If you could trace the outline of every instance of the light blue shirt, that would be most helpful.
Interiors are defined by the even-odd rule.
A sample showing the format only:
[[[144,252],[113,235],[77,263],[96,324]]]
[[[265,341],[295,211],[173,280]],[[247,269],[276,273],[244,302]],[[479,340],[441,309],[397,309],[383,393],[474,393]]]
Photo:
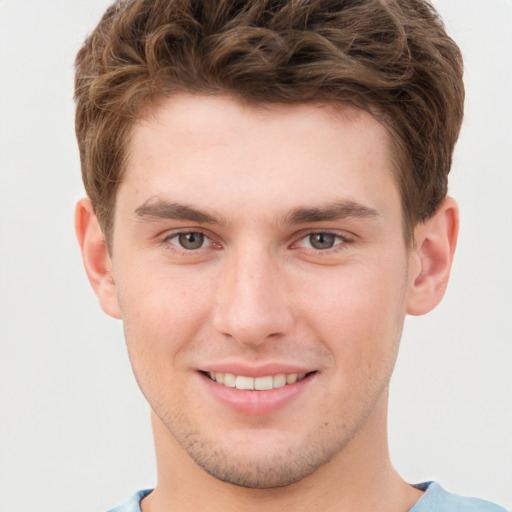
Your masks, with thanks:
[[[502,507],[481,499],[465,497],[450,493],[445,490],[436,482],[425,482],[414,486],[425,491],[423,495],[410,510],[409,512],[508,512]]]
[[[414,486],[425,491],[423,495],[409,512],[508,512],[504,508],[481,499],[464,497],[453,494],[446,491],[437,483],[433,482],[427,482]],[[152,489],[140,491],[136,493],[126,502],[122,505],[111,510],[108,512],[141,512],[140,503],[143,498],[149,494]]]

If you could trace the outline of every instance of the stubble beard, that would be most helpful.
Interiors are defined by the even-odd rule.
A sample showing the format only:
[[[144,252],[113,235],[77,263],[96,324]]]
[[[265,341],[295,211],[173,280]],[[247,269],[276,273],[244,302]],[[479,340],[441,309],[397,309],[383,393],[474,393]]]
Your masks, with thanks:
[[[204,430],[199,430],[192,425],[189,419],[181,415],[165,418],[159,417],[166,429],[194,462],[209,474],[221,481],[240,487],[251,489],[267,489],[285,487],[300,481],[314,473],[342,452],[345,448],[364,427],[383,394],[387,396],[387,384],[370,399],[364,410],[366,414],[341,420],[337,423],[319,423],[314,427],[299,441],[290,444],[286,433],[282,433],[271,446],[267,443],[259,450],[257,446],[247,447],[253,443],[249,432],[243,441],[234,441],[227,438],[220,441],[214,439]],[[266,433],[255,427],[256,437],[263,438]],[[272,438],[272,431],[267,437]]]
[[[195,463],[209,474],[221,481],[237,486],[252,489],[266,489],[284,487],[297,482],[309,476],[326,464],[347,445],[352,436],[347,432],[344,425],[323,428],[332,432],[324,432],[320,440],[317,435],[308,435],[299,445],[286,447],[276,446],[271,453],[244,453],[236,448],[236,444],[227,448],[217,443],[200,432],[184,432],[181,428],[177,430],[167,427],[171,434],[188,454]]]

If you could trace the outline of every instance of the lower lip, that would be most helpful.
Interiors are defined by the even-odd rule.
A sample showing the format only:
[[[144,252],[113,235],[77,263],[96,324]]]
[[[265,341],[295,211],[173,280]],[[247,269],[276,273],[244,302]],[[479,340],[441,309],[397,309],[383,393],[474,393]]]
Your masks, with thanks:
[[[228,407],[239,414],[252,415],[267,415],[282,409],[296,399],[311,383],[314,379],[315,373],[308,375],[296,383],[287,385],[276,389],[260,391],[242,390],[225,386],[214,381],[202,373],[199,373],[205,385],[211,394],[222,404]]]

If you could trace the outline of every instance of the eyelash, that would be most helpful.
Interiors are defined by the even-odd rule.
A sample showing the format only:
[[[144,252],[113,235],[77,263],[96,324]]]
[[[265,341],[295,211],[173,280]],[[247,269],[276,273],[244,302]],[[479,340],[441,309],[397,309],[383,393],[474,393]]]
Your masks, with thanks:
[[[212,239],[213,238],[201,230],[195,229],[196,230],[180,231],[168,234],[162,239],[162,244],[168,249],[178,254],[190,254],[198,252],[202,249],[208,248],[215,245]],[[172,240],[177,238],[183,235],[190,235],[192,234],[199,235],[203,236],[205,241],[207,240],[210,242],[207,247],[202,246],[196,249],[187,249],[179,245],[179,242],[173,243]]]
[[[332,236],[335,238],[333,246],[328,248],[322,249],[317,249],[313,247],[302,247],[305,249],[316,254],[330,254],[347,249],[347,247],[355,242],[353,238],[334,232],[327,230],[313,230],[315,231],[310,231],[299,238],[300,239],[292,245],[296,245],[304,241],[310,240],[310,237],[314,235],[325,235]]]
[[[170,233],[163,237],[161,243],[169,250],[177,254],[186,254],[190,255],[195,253],[199,253],[202,249],[214,248],[216,249],[221,247],[221,244],[217,243],[206,233],[199,229],[195,229]],[[355,240],[351,237],[327,230],[312,230],[300,235],[289,247],[293,249],[299,247],[302,242],[307,241],[312,235],[326,235],[335,237],[334,246],[323,249],[317,249],[313,247],[301,247],[311,254],[331,254],[347,249],[347,247],[354,244]],[[181,246],[178,241],[172,243],[172,240],[184,235],[190,235],[193,234],[198,234],[205,238],[202,239],[210,243],[206,246],[202,245],[196,249],[187,249]]]

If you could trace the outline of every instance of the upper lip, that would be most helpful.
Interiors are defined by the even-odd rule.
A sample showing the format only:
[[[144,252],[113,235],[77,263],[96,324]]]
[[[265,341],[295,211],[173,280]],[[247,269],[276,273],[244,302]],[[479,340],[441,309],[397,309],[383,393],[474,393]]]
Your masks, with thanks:
[[[248,365],[244,363],[239,363],[233,362],[231,363],[222,363],[207,365],[200,368],[200,371],[208,373],[212,372],[217,373],[227,373],[255,378],[258,377],[281,374],[292,374],[309,373],[316,370],[315,369],[301,365],[273,362],[266,363],[261,365]]]

